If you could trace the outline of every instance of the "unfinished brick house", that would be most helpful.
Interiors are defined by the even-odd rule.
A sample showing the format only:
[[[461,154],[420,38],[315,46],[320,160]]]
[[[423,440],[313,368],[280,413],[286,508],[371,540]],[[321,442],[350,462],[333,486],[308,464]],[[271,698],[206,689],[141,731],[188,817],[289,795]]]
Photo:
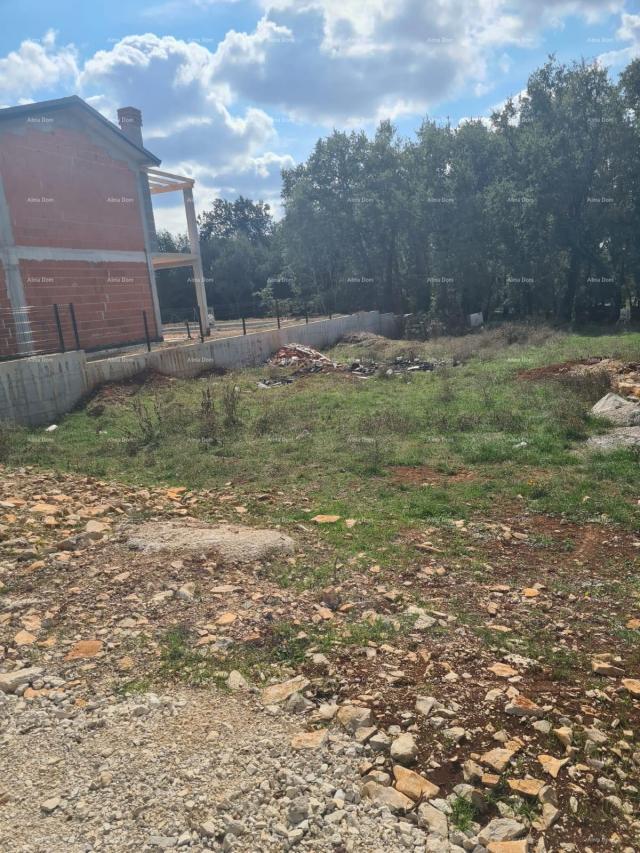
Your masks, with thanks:
[[[160,160],[143,146],[140,111],[129,106],[118,111],[119,128],[78,97],[71,97],[0,110],[0,358],[54,351],[60,348],[94,350],[125,345],[162,338],[162,327],[155,281],[155,269],[176,266],[192,266],[203,323],[207,327],[207,313],[192,192],[193,180],[158,171]],[[183,191],[191,249],[191,254],[159,254],[150,195],[175,190]]]

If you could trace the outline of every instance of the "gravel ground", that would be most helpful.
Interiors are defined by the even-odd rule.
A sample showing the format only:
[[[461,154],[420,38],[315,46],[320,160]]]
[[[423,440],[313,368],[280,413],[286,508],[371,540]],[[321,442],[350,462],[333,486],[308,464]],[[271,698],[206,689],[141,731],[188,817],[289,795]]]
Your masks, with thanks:
[[[364,748],[339,731],[332,732],[324,746],[316,750],[294,750],[289,743],[301,724],[285,713],[267,713],[253,696],[213,691],[181,690],[170,695],[99,698],[80,709],[74,703],[28,702],[17,696],[0,694],[1,744],[0,762],[4,799],[0,846],[4,853],[84,853],[88,851],[142,851],[162,849],[265,851],[296,849],[319,851],[393,851],[424,850],[426,835],[409,820],[394,818],[390,812],[360,799],[357,763]]]

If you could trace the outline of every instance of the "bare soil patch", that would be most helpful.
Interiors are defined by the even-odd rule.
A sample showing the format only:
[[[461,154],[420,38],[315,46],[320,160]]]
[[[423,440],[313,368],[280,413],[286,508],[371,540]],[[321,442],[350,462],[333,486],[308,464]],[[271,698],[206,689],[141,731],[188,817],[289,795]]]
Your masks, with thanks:
[[[438,483],[465,482],[474,481],[477,477],[472,471],[440,471],[428,465],[410,466],[398,465],[389,467],[392,481],[401,484],[411,484],[416,485]]]

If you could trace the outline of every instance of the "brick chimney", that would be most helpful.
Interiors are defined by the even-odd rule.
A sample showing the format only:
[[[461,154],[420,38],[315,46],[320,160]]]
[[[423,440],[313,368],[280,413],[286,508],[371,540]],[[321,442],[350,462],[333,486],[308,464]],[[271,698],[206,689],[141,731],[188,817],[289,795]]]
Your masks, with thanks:
[[[127,107],[119,108],[117,112],[118,121],[121,131],[131,139],[131,141],[140,146],[143,146],[143,141],[141,128],[142,126],[142,115],[140,110],[134,107],[129,106]]]

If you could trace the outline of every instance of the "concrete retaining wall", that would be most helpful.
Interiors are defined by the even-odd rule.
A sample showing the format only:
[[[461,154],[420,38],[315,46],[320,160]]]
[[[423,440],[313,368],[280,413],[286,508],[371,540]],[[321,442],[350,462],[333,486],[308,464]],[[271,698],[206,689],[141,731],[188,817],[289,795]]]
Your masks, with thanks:
[[[88,390],[85,353],[78,351],[0,363],[0,424],[4,421],[29,425],[49,424],[60,414],[71,410]]]
[[[280,329],[218,339],[139,354],[115,357],[87,362],[83,351],[20,360],[0,363],[0,423],[4,421],[33,426],[51,423],[61,415],[71,410],[83,396],[106,382],[121,381],[149,369],[168,375],[184,378],[193,377],[212,367],[231,368],[261,365],[284,344],[296,342],[320,349],[330,347],[347,334],[363,330],[392,337],[397,327],[395,315],[374,312],[360,312],[349,316],[284,327]]]

